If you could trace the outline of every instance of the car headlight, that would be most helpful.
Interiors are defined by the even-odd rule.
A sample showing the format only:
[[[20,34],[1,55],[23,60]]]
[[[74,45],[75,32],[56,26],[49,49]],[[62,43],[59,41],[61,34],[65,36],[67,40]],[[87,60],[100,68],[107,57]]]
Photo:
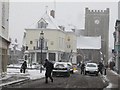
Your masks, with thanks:
[[[99,71],[97,69],[94,71]]]
[[[87,71],[90,69],[86,68],[86,72]]]

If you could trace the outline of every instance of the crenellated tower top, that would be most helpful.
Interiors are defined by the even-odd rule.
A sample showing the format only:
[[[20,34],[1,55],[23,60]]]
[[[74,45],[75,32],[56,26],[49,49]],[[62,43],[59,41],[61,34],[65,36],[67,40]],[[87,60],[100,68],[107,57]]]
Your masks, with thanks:
[[[88,14],[95,14],[93,13],[98,14],[109,14],[109,8],[106,8],[106,10],[90,10],[89,8],[85,8],[85,13]]]

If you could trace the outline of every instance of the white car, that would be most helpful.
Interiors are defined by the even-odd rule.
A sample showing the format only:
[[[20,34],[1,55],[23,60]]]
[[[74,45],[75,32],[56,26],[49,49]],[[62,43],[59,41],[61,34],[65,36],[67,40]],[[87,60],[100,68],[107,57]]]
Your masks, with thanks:
[[[69,77],[70,75],[70,67],[69,67],[67,62],[56,62],[54,65],[54,67],[52,75],[55,76],[65,76]]]
[[[87,63],[85,66],[85,75],[88,74],[96,74],[94,75],[98,76],[98,65],[95,63]]]
[[[68,66],[70,69],[70,73],[74,74],[72,73],[74,73],[73,70],[73,66],[71,62],[67,62]]]

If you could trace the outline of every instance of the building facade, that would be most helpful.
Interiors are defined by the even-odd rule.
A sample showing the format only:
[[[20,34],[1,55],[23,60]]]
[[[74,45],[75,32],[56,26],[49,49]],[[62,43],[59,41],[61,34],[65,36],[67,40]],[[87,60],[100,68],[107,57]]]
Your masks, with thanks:
[[[99,63],[100,60],[103,60],[103,56],[101,52],[101,37],[100,36],[98,37],[93,37],[83,36],[79,36],[81,37],[77,37],[77,63],[84,61],[86,62],[89,61],[97,63]]]
[[[7,2],[1,2],[0,0],[0,75],[2,75],[7,71],[7,67],[8,55],[8,47],[10,43],[8,39],[8,30],[9,26],[8,28],[9,24],[8,22],[9,20],[9,1]]]
[[[116,71],[120,74],[120,20],[116,20],[115,28],[115,32],[113,33],[114,37],[114,46],[115,60],[115,67]]]
[[[120,21],[120,0],[118,3],[118,18]]]
[[[85,36],[101,36],[101,52],[102,52],[104,56],[104,60],[106,64],[108,60],[108,52],[109,44],[108,46],[109,42],[109,8],[108,8],[105,10],[89,10],[87,7],[85,10]]]
[[[41,63],[41,65],[46,58],[52,61],[71,61],[72,63],[76,63],[76,36],[74,32],[72,30],[66,31],[65,27],[61,26],[55,21],[55,17],[53,17],[45,13],[41,19],[36,23],[35,27],[31,27],[27,29],[25,29],[26,33],[25,31],[24,42],[24,46],[27,46],[27,48],[25,52],[25,60],[26,58],[29,62],[27,63],[33,63],[33,62],[37,63]],[[44,35],[42,40],[41,38],[41,31]],[[53,13],[52,15],[54,15]]]

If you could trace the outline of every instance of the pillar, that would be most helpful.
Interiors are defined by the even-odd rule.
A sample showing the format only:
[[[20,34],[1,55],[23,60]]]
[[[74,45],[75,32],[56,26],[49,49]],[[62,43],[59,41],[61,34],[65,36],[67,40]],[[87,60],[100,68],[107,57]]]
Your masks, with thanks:
[[[59,61],[58,58],[58,52],[54,53],[56,54],[55,57],[56,55],[55,61]]]
[[[34,55],[35,55],[34,58],[36,64],[37,62],[37,53],[36,51]]]
[[[46,55],[46,59],[50,60],[49,59],[49,53],[47,51]]]

